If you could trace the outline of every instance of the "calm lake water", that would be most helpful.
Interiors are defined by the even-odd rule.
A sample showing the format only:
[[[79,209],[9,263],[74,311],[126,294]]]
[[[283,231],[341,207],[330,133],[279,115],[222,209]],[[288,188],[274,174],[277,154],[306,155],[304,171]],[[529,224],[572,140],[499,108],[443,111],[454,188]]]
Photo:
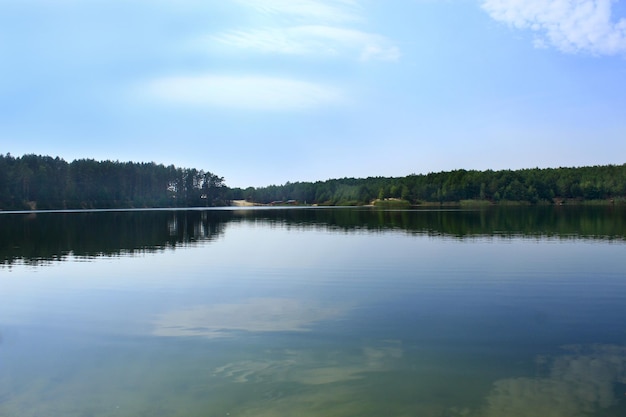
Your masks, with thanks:
[[[536,417],[626,416],[626,211],[617,207],[535,207],[474,211],[450,210],[380,211],[371,208],[141,211],[0,214],[0,417],[112,417],[337,416]]]

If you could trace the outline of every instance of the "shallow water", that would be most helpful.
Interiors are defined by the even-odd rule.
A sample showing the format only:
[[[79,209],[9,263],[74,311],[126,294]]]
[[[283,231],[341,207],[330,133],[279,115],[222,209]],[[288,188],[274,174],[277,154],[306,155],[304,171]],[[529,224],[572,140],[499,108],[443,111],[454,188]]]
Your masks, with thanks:
[[[365,209],[219,210],[0,214],[0,416],[182,416],[564,416],[625,416],[626,407],[626,255],[625,211],[603,208],[547,208],[480,211],[380,211]]]

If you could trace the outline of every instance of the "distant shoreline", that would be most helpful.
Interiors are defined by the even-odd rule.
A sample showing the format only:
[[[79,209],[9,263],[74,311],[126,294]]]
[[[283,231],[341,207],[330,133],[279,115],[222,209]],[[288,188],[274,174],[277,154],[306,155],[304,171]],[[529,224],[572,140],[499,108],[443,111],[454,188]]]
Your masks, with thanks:
[[[232,200],[231,202],[231,206],[240,207],[249,207],[258,206],[262,204],[258,204],[246,201],[247,200]]]
[[[311,182],[297,182],[258,188],[229,188],[223,178],[208,171],[149,163],[79,160],[68,163],[59,158],[34,155],[18,157],[0,154],[0,210],[37,210],[154,208],[227,207],[354,206],[365,207],[369,205],[392,209],[431,207],[468,207],[547,205],[597,205],[606,206],[626,204],[626,164],[569,168],[560,168],[484,171],[458,169],[453,171],[392,177],[345,178]]]

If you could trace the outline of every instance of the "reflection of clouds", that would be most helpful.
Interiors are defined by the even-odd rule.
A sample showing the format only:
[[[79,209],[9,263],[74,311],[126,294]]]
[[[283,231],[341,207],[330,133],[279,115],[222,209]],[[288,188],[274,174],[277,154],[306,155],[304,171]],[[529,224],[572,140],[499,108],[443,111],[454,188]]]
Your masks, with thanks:
[[[283,360],[249,361],[235,362],[216,368],[213,373],[214,376],[226,378],[238,383],[259,382],[285,382],[283,381],[295,382],[306,385],[318,385],[360,379],[363,377],[359,373],[363,372],[364,368],[353,366],[325,366],[313,368],[303,368],[303,366],[311,366],[311,363],[307,364],[300,363],[291,359],[285,359]]]
[[[377,347],[367,347],[363,348],[363,353],[365,358],[365,362],[368,368],[376,370],[386,368],[393,362],[399,360],[403,355],[403,350],[400,341],[386,341],[386,345]]]
[[[359,355],[349,354],[342,355],[336,352],[324,358],[314,355],[313,352],[290,350],[283,351],[278,359],[269,359],[258,361],[243,361],[230,363],[215,369],[213,375],[226,378],[238,383],[255,382],[294,382],[306,385],[318,385],[355,380],[364,378],[366,372],[387,371],[394,369],[403,354],[402,346],[397,341],[387,341],[381,346],[364,346]]]
[[[332,385],[328,386],[317,386],[313,389],[286,396],[275,401],[247,405],[236,413],[240,417],[284,417],[289,416],[308,417],[331,416],[351,416],[372,415],[370,410],[364,407],[362,399],[354,387],[342,385]]]
[[[336,308],[324,307],[284,298],[257,298],[238,303],[209,305],[203,305],[175,310],[159,315],[155,321],[154,334],[160,336],[200,336],[212,338],[228,336],[229,332],[236,331],[266,332],[287,331],[304,331],[315,322],[336,317],[341,311]]]
[[[226,378],[238,383],[259,382],[267,379],[268,376],[283,373],[289,367],[293,365],[293,362],[289,360],[277,361],[243,361],[224,365],[217,368],[213,371],[213,375]]]
[[[515,417],[530,416],[557,417],[574,417],[586,415],[600,409],[609,407],[617,402],[614,389],[615,383],[626,383],[626,347],[619,346],[597,345],[587,350],[577,347],[567,348],[570,352],[551,361],[541,359],[549,368],[548,378],[516,378],[500,380],[494,384],[494,388],[487,398],[487,408],[482,415],[486,417],[507,416]]]
[[[303,417],[338,415],[373,415],[372,408],[377,402],[374,395],[368,396],[369,389],[376,385],[375,380],[368,380],[368,375],[374,372],[392,372],[401,368],[401,363],[404,352],[401,343],[397,341],[370,342],[358,350],[336,351],[327,351],[322,356],[317,349],[296,349],[267,352],[265,360],[232,362],[213,370],[212,375],[216,378],[223,378],[236,383],[257,383],[254,389],[262,392],[263,399],[247,403],[235,414],[245,417],[271,417],[296,415]],[[391,412],[392,415],[414,415],[414,409],[411,413],[402,414]],[[418,415],[436,415],[431,412],[425,412]],[[392,408],[395,404],[385,405],[386,410]]]

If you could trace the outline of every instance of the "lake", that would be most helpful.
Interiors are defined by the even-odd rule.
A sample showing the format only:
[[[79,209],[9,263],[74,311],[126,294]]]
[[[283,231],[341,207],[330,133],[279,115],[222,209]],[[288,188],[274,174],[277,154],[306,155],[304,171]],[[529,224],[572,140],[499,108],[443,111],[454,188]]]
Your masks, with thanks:
[[[378,210],[370,208],[296,208],[0,213],[0,417],[101,417],[124,416],[169,417],[308,416],[565,417],[626,415],[626,209],[618,207],[507,207],[478,210]]]

